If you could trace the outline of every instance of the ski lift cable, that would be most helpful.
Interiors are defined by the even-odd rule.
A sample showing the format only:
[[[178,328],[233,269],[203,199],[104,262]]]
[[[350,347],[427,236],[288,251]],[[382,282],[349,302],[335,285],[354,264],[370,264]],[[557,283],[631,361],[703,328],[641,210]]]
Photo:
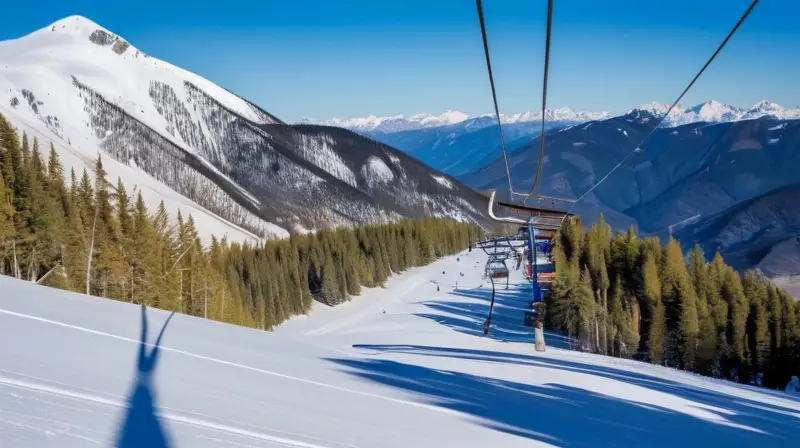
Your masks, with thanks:
[[[545,197],[537,194],[543,167],[544,151],[545,118],[549,65],[550,43],[551,39],[552,21],[553,0],[548,0],[548,11],[546,31],[545,56],[542,98],[542,124],[540,138],[540,147],[539,162],[537,166],[537,171],[533,186],[529,193],[514,192],[512,178],[506,150],[496,93],[491,64],[491,60],[481,0],[476,0],[487,66],[495,111],[495,115],[498,125],[501,150],[503,155],[503,160],[507,175],[509,191],[509,199],[513,200],[515,195],[524,197],[523,202],[524,205],[530,197],[536,193],[539,199],[544,198],[567,202],[573,202],[569,199]]]
[[[598,182],[576,200],[568,210],[568,214],[574,207],[574,206],[606,180],[613,172],[621,166],[635,153],[639,150],[646,140],[650,137],[666,118],[672,110],[699,78],[711,63],[722,50],[748,17],[756,5],[758,4],[759,0],[753,0],[747,9],[716,50],[700,70],[659,120],[649,133],[635,146],[633,150],[629,153],[616,165]]]
[[[547,97],[548,78],[550,50],[552,23],[553,0],[548,0],[547,18],[546,27],[545,54],[542,94],[542,111],[540,141],[540,148],[538,164],[533,186],[530,192],[523,201],[523,205],[531,195],[537,194],[542,172],[545,146],[545,117]]]
[[[477,7],[482,37],[485,56],[488,72],[489,80],[491,88],[495,114],[497,122],[502,153],[507,174],[509,193],[512,198],[514,194],[512,184],[512,180],[509,167],[503,134],[495,86],[491,64],[491,60],[487,37],[486,29],[483,12],[482,4],[482,0],[476,0]]]

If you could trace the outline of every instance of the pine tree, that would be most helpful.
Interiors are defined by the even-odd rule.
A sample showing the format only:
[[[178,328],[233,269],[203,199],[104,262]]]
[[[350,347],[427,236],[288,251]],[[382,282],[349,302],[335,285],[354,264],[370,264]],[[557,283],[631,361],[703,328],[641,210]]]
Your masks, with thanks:
[[[649,358],[652,363],[659,364],[663,361],[665,329],[665,312],[662,300],[662,288],[659,276],[659,271],[654,258],[651,253],[644,252],[644,264],[642,272],[643,295],[646,299],[647,304],[645,308],[648,311],[645,314],[646,325],[642,325],[645,329],[642,339],[646,342],[644,347]]]
[[[742,280],[744,293],[749,301],[749,311],[746,326],[747,342],[750,355],[749,364],[757,380],[757,384],[761,384],[760,374],[764,373],[769,358],[770,342],[768,308],[767,304],[768,298],[769,281],[754,270],[748,270]]]
[[[0,246],[3,246],[5,241],[14,234],[13,223],[13,210],[10,201],[11,195],[6,187],[5,182],[2,176],[0,176]]]
[[[662,297],[665,307],[667,334],[675,334],[668,341],[673,341],[679,346],[675,347],[665,347],[665,351],[677,354],[678,359],[667,359],[669,364],[678,366],[691,371],[695,366],[697,342],[697,336],[699,331],[696,300],[695,292],[685,265],[680,247],[675,239],[671,239],[665,250],[665,258],[662,273]]]
[[[749,306],[743,290],[741,279],[734,270],[726,266],[724,270],[721,286],[721,296],[728,305],[728,316],[726,328],[726,334],[727,346],[723,354],[724,362],[723,369],[725,374],[729,374],[738,381],[741,365],[745,358],[746,323]]]
[[[709,274],[709,269],[702,250],[699,245],[695,245],[690,255],[688,270],[695,290],[697,294],[698,334],[698,339],[696,369],[701,372],[710,373],[714,362],[717,345],[717,333],[712,315],[710,300],[713,294],[713,286]]]
[[[136,199],[132,225],[131,243],[132,285],[131,297],[133,302],[150,306],[158,305],[159,292],[163,290],[159,259],[158,235],[148,213],[140,191]]]

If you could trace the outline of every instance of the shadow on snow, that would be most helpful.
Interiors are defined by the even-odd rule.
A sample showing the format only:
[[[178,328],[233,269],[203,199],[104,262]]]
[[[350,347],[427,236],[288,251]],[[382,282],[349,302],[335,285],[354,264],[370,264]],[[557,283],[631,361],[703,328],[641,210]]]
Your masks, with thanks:
[[[116,446],[123,448],[143,447],[164,448],[170,446],[168,434],[156,414],[154,386],[154,375],[158,360],[160,343],[165,330],[175,312],[169,315],[160,332],[150,353],[146,354],[147,338],[147,322],[146,307],[141,306],[141,331],[135,383],[128,398],[127,406],[128,410],[124,421],[119,430]]]
[[[415,313],[416,316],[433,320],[458,332],[483,337],[483,325],[488,316],[491,300],[491,284],[480,288],[452,290],[450,296],[462,297],[470,301],[435,300],[419,302],[430,309],[434,313]],[[503,286],[496,287],[495,301],[489,334],[490,338],[505,342],[521,342],[534,344],[533,328],[524,326],[525,311],[530,310],[529,303],[531,299],[529,284],[511,284],[509,290],[505,290]],[[545,331],[545,339],[549,347],[569,349],[569,341],[564,335]]]
[[[794,410],[702,389],[647,375],[601,366],[534,356],[481,350],[399,345],[356,345],[353,347],[390,352],[546,367],[598,376],[673,395],[693,402],[690,406],[707,415],[709,419],[694,416],[656,405],[640,403],[576,387],[557,384],[531,385],[459,372],[434,369],[389,360],[361,359],[328,359],[349,374],[425,396],[428,403],[455,410],[480,418],[483,425],[496,430],[555,445],[572,447],[641,445],[646,446],[791,446],[796,437],[800,414]]]

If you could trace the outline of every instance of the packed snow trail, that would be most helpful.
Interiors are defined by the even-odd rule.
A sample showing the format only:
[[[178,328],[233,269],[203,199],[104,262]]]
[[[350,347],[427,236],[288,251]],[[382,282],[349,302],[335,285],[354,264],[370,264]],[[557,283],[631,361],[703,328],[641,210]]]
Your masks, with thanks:
[[[129,304],[57,291],[0,276],[0,447],[87,446],[267,446],[323,447],[492,446],[596,446],[641,444],[647,446],[791,446],[800,425],[800,400],[780,392],[761,390],[640,363],[558,349],[566,341],[548,333],[548,352],[534,353],[530,329],[521,325],[528,295],[516,270],[509,290],[498,288],[490,338],[482,335],[492,287],[481,279],[486,255],[473,250],[391,278],[384,289],[366,289],[358,299],[333,308],[317,305],[311,315],[292,318],[272,334]]]

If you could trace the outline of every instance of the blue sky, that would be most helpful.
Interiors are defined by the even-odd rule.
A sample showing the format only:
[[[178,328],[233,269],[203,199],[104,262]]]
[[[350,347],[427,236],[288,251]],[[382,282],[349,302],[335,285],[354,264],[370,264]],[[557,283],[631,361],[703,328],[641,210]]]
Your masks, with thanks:
[[[71,14],[83,15],[125,38],[146,53],[197,73],[245,97],[291,123],[303,117],[323,118],[439,112],[450,108],[474,115],[493,110],[474,0],[276,0],[225,1],[143,0],[119,2],[104,0],[38,0],[35,5],[20,0],[3,6],[6,19],[0,29],[0,39],[16,38]],[[751,0],[555,0],[548,106],[623,113],[634,106],[652,101],[670,103],[711,54]],[[734,38],[682,102],[688,106],[712,99],[742,107],[766,98],[787,107],[800,106],[800,25],[800,0],[763,0]],[[501,110],[510,114],[540,108],[546,0],[483,0]]]

